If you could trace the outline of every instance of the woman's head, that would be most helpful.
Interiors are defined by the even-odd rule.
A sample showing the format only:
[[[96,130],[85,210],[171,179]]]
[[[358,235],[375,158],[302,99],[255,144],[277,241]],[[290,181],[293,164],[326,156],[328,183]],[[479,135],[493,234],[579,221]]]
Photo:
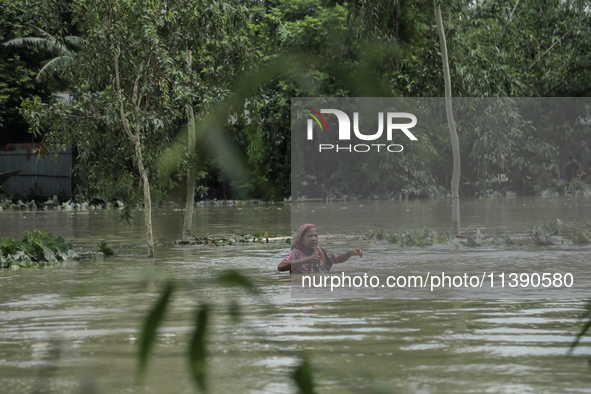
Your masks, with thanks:
[[[296,248],[301,249],[312,248],[317,246],[318,235],[316,226],[312,224],[303,224],[299,229],[293,241],[291,249],[295,249]]]

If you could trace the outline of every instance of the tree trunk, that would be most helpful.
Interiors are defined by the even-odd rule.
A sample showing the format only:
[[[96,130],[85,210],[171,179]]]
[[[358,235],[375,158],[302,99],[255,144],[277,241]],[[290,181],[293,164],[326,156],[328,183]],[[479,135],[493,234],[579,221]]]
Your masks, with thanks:
[[[446,42],[441,13],[440,8],[438,4],[438,0],[433,0],[434,4],[437,27],[440,39],[440,43],[444,73],[445,91],[445,98],[446,112],[452,147],[453,155],[453,172],[451,184],[452,204],[452,219],[455,233],[460,234],[460,215],[459,192],[459,184],[461,168],[460,167],[460,157],[459,140],[457,134],[453,115],[451,87],[451,82]]]
[[[193,214],[195,191],[195,178],[191,164],[187,170],[187,184],[186,205],[182,237],[182,242],[189,242],[191,235]],[[188,116],[188,151],[192,154],[195,150],[195,122],[193,109],[190,103],[187,108]],[[187,50],[186,59],[188,72],[191,73],[191,50]]]
[[[151,216],[151,201],[149,181],[143,162],[141,147],[140,128],[143,116],[138,116],[139,112],[142,95],[138,95],[138,89],[139,83],[146,61],[145,57],[142,58],[136,80],[134,85],[132,101],[137,119],[136,122],[136,134],[132,132],[128,119],[125,113],[122,97],[122,92],[119,71],[119,51],[118,47],[114,57],[116,87],[116,91],[119,99],[120,107],[120,114],[123,127],[125,132],[135,147],[138,168],[143,186],[144,194],[145,227],[146,231],[148,258],[154,258],[154,247]],[[149,100],[145,104],[146,109],[148,104]]]
[[[141,150],[141,143],[138,137],[135,142],[136,154],[138,165],[138,169],[142,180],[144,195],[144,202],[145,224],[147,244],[148,257],[153,259],[154,255],[154,247],[152,227],[151,216],[151,199],[149,182],[147,174],[145,168],[143,164],[143,160]]]

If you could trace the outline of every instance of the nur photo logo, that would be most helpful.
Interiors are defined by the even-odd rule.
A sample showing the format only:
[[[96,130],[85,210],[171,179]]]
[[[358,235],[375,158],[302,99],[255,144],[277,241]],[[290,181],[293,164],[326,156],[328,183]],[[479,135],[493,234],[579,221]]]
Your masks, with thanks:
[[[302,113],[310,117],[307,121],[307,140],[312,141],[314,138],[315,123],[320,131],[324,130],[328,131],[328,124],[322,114],[330,114],[336,116],[338,124],[338,141],[351,141],[352,137],[351,128],[355,138],[362,141],[376,141],[382,137],[385,129],[386,133],[386,140],[389,144],[383,143],[361,144],[350,145],[327,143],[319,143],[319,152],[328,151],[333,150],[337,152],[343,151],[364,153],[373,150],[394,153],[400,152],[404,149],[402,145],[389,143],[392,141],[396,131],[402,131],[407,138],[412,141],[417,141],[416,137],[409,129],[413,128],[417,123],[417,119],[415,115],[405,112],[377,112],[378,122],[377,131],[372,133],[368,134],[366,129],[360,127],[360,119],[359,112],[353,112],[353,127],[351,127],[351,121],[349,115],[343,111],[338,109],[321,109],[317,111],[309,107],[302,107]],[[411,122],[404,123],[399,122],[404,119]]]

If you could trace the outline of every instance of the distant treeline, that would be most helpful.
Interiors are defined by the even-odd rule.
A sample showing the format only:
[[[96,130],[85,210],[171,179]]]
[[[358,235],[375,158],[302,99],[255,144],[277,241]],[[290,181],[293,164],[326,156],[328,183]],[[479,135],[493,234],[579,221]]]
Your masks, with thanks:
[[[442,97],[444,88],[442,66],[432,0],[364,1],[301,0],[235,1],[236,7],[242,7],[244,23],[235,37],[211,41],[193,59],[194,68],[201,76],[202,89],[192,101],[198,121],[228,97],[238,97],[239,81],[262,70],[269,75],[234,104],[235,116],[229,116],[228,126],[216,138],[223,139],[230,148],[222,152],[197,146],[197,158],[187,158],[184,164],[200,167],[197,198],[239,199],[252,198],[279,200],[291,196],[291,184],[304,182],[316,171],[325,171],[321,165],[291,177],[291,97]],[[586,1],[541,0],[480,0],[443,0],[441,6],[449,50],[453,96],[470,98],[509,97],[585,97],[591,94],[591,16]],[[585,159],[591,144],[588,120],[578,116],[589,113],[589,103],[583,100],[557,105],[549,101],[454,100],[461,149],[462,171],[460,192],[464,195],[508,190],[529,195],[547,189],[564,190],[561,175],[566,158]],[[305,193],[309,196],[397,197],[448,193],[453,159],[446,127],[424,129],[422,141],[404,155],[391,156],[379,164],[391,175],[386,180],[370,169],[351,177],[351,161],[342,156],[332,179]],[[0,50],[0,144],[31,140],[16,107],[22,98],[40,95],[46,102],[48,90],[74,90],[76,98],[100,93],[86,90],[80,78],[70,78],[66,68],[44,83],[33,81],[41,66],[37,59],[43,54],[51,60],[57,53],[25,45]],[[123,198],[138,192],[131,178],[137,178],[132,147],[107,148],[108,132],[100,139],[74,132],[64,134],[61,142],[78,147],[77,177],[82,193],[115,194]],[[37,0],[25,7],[15,2],[0,2],[0,41],[40,34],[30,25],[40,26],[73,51],[79,50],[62,39],[68,35],[80,36],[90,46],[83,23],[74,18],[77,1]],[[181,112],[153,139],[145,141],[144,154],[156,198],[164,197],[173,183],[156,179],[158,159],[188,119]],[[46,17],[46,7],[62,8],[51,24]],[[106,156],[110,161],[101,170],[94,167]],[[174,183],[182,183],[184,171],[180,166]],[[487,123],[469,123],[481,116],[488,115]],[[113,81],[103,81],[102,85],[107,93]],[[55,144],[56,135],[44,138]],[[365,184],[360,194],[359,181]]]

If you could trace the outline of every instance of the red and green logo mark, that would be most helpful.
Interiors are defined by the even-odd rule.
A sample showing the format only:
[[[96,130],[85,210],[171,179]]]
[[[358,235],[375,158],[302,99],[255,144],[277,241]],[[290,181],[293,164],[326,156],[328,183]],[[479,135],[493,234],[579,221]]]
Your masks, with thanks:
[[[321,131],[322,130],[324,129],[322,125],[322,124],[323,123],[327,131],[328,131],[327,123],[326,122],[323,116],[318,112],[308,107],[304,107],[303,109],[303,113],[312,117],[317,123],[320,127]],[[322,122],[322,123],[321,124],[320,119]]]

